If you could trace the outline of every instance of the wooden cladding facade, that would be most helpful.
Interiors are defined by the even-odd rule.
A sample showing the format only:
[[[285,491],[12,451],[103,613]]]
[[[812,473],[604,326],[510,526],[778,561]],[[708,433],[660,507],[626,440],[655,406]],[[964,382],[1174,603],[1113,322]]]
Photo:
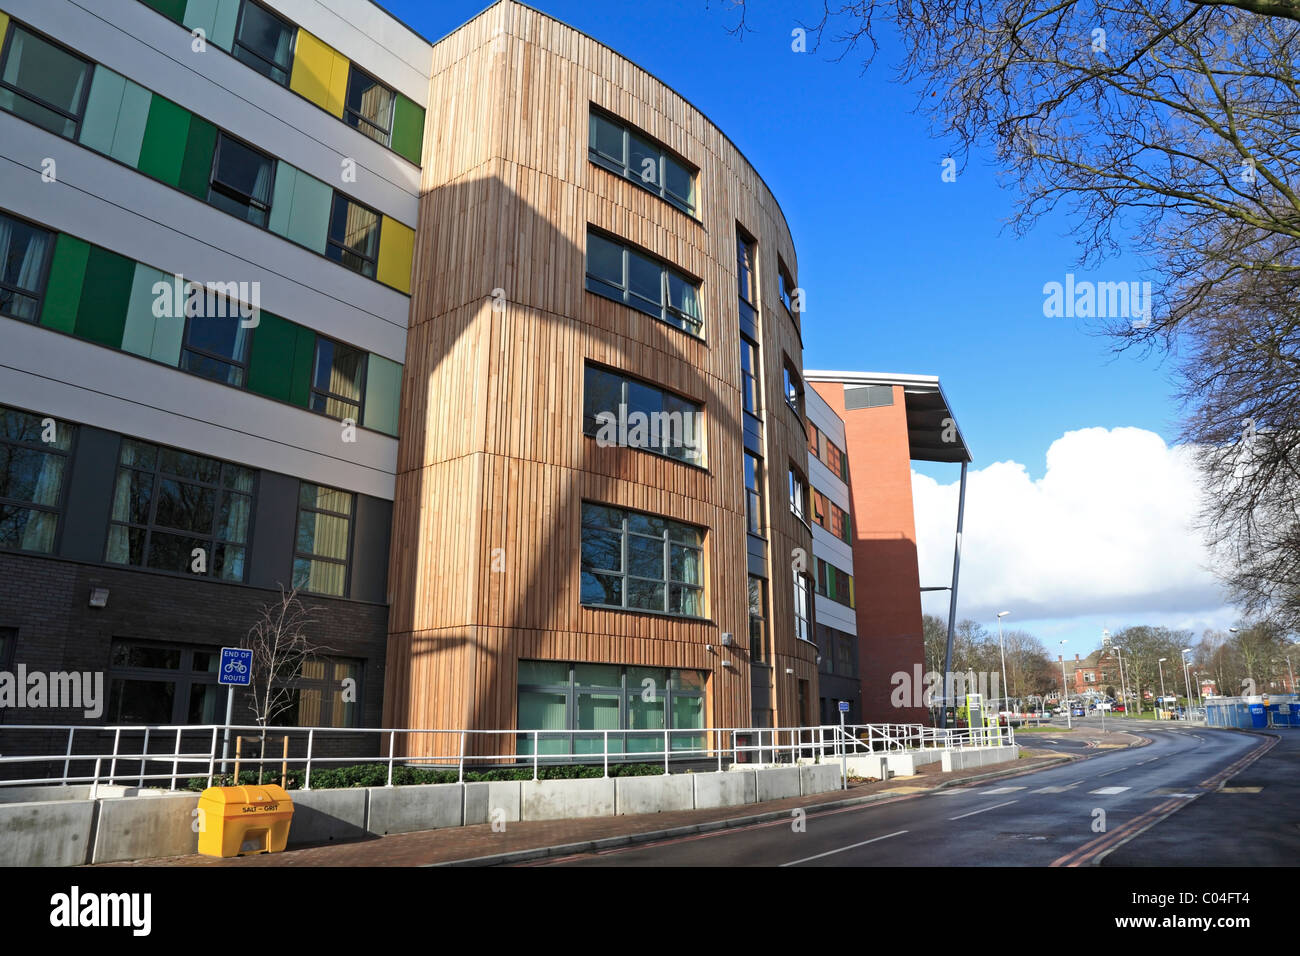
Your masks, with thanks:
[[[807,474],[806,438],[801,421],[782,399],[782,362],[803,366],[798,326],[778,299],[777,256],[793,268],[796,258],[783,216],[765,185],[725,136],[677,94],[600,43],[534,10],[502,1],[435,45],[423,163],[423,184],[400,420],[400,444],[390,567],[391,606],[385,714],[386,726],[485,729],[515,728],[517,662],[532,659],[697,669],[708,673],[705,722],[712,726],[751,726],[744,478],[735,241],[737,223],[758,240],[770,579],[768,616],[776,725],[798,724],[796,680],[807,680],[809,700],[817,701],[816,645],[795,639],[791,551],[811,552],[811,531],[790,513],[786,485],[789,462]],[[702,619],[593,608],[580,605],[580,511],[584,499],[646,512],[706,528]],[[697,468],[647,451],[601,446],[582,432],[584,365],[589,360],[655,384],[705,406],[707,468]],[[585,250],[589,226],[618,237],[700,280],[703,339],[585,289]],[[588,114],[592,103],[638,128],[697,167],[698,219],[588,159]]]

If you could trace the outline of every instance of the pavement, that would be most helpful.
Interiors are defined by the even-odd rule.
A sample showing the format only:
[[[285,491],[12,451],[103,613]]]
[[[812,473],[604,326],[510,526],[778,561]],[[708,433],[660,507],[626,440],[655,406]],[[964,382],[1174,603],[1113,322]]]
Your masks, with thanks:
[[[850,784],[848,790],[728,808],[553,821],[511,822],[495,832],[490,824],[416,832],[228,859],[193,855],[109,864],[98,866],[303,867],[421,866],[473,861],[489,864],[603,848],[611,843],[627,845],[634,840],[651,840],[692,832],[741,826],[776,817],[788,821],[796,808],[814,812],[850,805],[884,802],[965,783],[1020,774],[1065,762],[1068,758],[1046,752],[1023,758],[994,772],[982,767],[943,774],[938,764],[925,765],[916,776]]]

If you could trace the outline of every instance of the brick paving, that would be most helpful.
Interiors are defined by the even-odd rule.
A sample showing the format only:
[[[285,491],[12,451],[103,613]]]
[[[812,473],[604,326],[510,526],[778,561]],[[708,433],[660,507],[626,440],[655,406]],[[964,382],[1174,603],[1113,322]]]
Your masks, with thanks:
[[[943,774],[938,764],[924,765],[916,776],[850,784],[849,788],[818,795],[706,810],[673,811],[641,815],[507,823],[503,832],[494,832],[490,824],[414,832],[236,858],[216,858],[194,855],[101,865],[106,866],[219,866],[362,867],[427,865],[640,834],[730,819],[741,819],[764,813],[816,807],[875,794],[882,800],[894,791],[902,797],[993,772],[1003,776],[1030,771],[1061,760],[1061,755],[1024,757],[999,772],[980,767]]]

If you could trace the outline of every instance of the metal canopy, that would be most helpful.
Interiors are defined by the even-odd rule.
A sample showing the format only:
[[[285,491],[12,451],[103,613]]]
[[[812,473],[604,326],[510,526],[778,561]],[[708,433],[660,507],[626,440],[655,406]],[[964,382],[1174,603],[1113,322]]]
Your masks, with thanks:
[[[903,386],[909,443],[909,458],[916,461],[956,463],[970,463],[972,456],[937,377],[894,373],[805,370],[805,381],[841,383],[847,389],[866,386]]]

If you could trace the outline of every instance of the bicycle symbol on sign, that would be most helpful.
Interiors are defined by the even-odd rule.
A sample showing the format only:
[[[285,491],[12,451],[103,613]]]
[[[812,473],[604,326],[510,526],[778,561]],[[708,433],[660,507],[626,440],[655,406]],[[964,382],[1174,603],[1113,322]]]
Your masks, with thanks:
[[[232,659],[227,661],[225,668],[226,673],[237,673],[242,674],[247,671],[247,666],[241,662]]]

